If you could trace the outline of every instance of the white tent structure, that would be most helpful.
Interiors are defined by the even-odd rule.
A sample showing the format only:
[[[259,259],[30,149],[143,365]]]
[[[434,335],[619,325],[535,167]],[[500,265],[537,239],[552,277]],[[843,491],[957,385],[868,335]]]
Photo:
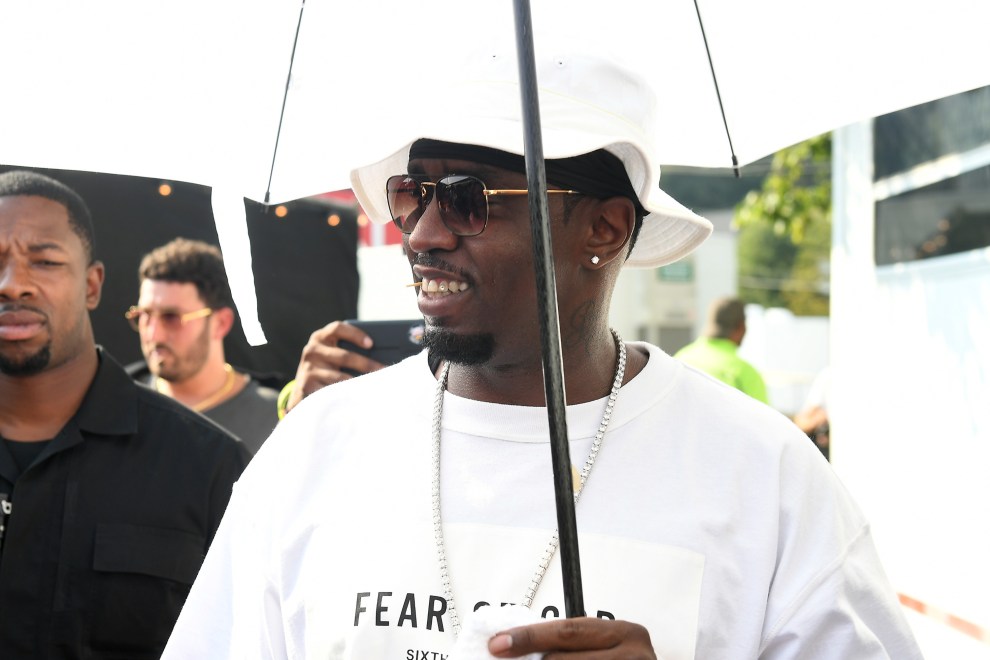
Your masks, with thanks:
[[[990,140],[990,87],[928,107],[931,132],[905,127],[898,134],[898,165],[886,163],[879,131],[898,116],[855,124],[833,133],[832,378],[829,401],[833,465],[871,519],[880,554],[929,658],[990,659],[990,478]]]

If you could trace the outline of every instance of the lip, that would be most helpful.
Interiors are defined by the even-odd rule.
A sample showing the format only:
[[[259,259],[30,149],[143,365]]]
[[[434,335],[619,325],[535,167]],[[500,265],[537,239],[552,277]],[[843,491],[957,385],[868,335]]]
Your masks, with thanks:
[[[16,311],[0,313],[0,340],[11,341],[22,341],[30,339],[42,332],[46,322],[45,316],[34,312]]]
[[[167,346],[155,346],[150,349],[148,353],[148,360],[150,361],[154,358],[158,358],[154,361],[162,362],[167,355],[173,355],[173,352]]]
[[[419,310],[424,316],[439,317],[448,317],[456,312],[473,295],[475,288],[471,282],[464,277],[439,269],[421,266],[414,266],[413,271],[416,282],[427,280],[466,281],[472,286],[466,291],[446,296],[427,296],[421,286],[417,294],[417,301]]]
[[[432,280],[439,280],[437,279],[447,280],[464,281],[465,277],[453,273],[436,268],[416,265],[412,270],[417,282],[425,279]]]

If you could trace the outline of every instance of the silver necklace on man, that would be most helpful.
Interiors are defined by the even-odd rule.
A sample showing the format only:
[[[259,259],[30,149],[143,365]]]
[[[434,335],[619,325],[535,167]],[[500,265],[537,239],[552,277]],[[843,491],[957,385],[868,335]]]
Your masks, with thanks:
[[[432,433],[433,439],[432,457],[433,467],[432,492],[432,505],[434,532],[443,590],[452,629],[456,637],[460,630],[460,624],[455,605],[448,566],[442,527],[440,496],[440,464],[441,426],[444,394],[446,389],[450,363],[445,362],[437,382],[433,413]],[[574,499],[576,504],[593,467],[612,414],[616,398],[623,381],[626,363],[626,349],[621,337],[614,329],[610,329],[617,347],[616,369],[611,389],[599,427],[587,458],[578,476],[580,482],[575,486]],[[532,604],[539,587],[559,544],[559,535],[556,529],[552,535],[522,600],[521,604],[528,609]]]

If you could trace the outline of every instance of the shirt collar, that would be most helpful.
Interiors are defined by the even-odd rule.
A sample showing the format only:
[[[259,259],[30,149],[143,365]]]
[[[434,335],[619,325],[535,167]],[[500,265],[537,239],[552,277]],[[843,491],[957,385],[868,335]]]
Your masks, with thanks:
[[[96,374],[75,416],[75,423],[80,430],[91,434],[115,436],[133,434],[137,429],[137,385],[127,375],[123,368],[102,347],[96,346],[99,362]]]

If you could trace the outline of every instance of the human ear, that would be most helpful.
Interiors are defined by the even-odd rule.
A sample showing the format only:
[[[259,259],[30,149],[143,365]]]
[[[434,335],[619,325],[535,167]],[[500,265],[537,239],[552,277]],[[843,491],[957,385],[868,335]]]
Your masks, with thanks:
[[[225,338],[232,328],[234,323],[234,311],[229,307],[224,307],[215,311],[213,315],[214,321],[214,337],[220,339]]]
[[[102,287],[105,277],[105,268],[103,263],[99,261],[95,261],[86,268],[86,306],[89,311],[95,310],[98,306],[101,299]]]
[[[627,246],[635,225],[635,209],[631,200],[624,197],[614,197],[600,201],[597,212],[592,221],[588,238],[584,247],[587,254],[585,260],[587,267],[594,269],[602,268],[617,259],[624,260]]]

